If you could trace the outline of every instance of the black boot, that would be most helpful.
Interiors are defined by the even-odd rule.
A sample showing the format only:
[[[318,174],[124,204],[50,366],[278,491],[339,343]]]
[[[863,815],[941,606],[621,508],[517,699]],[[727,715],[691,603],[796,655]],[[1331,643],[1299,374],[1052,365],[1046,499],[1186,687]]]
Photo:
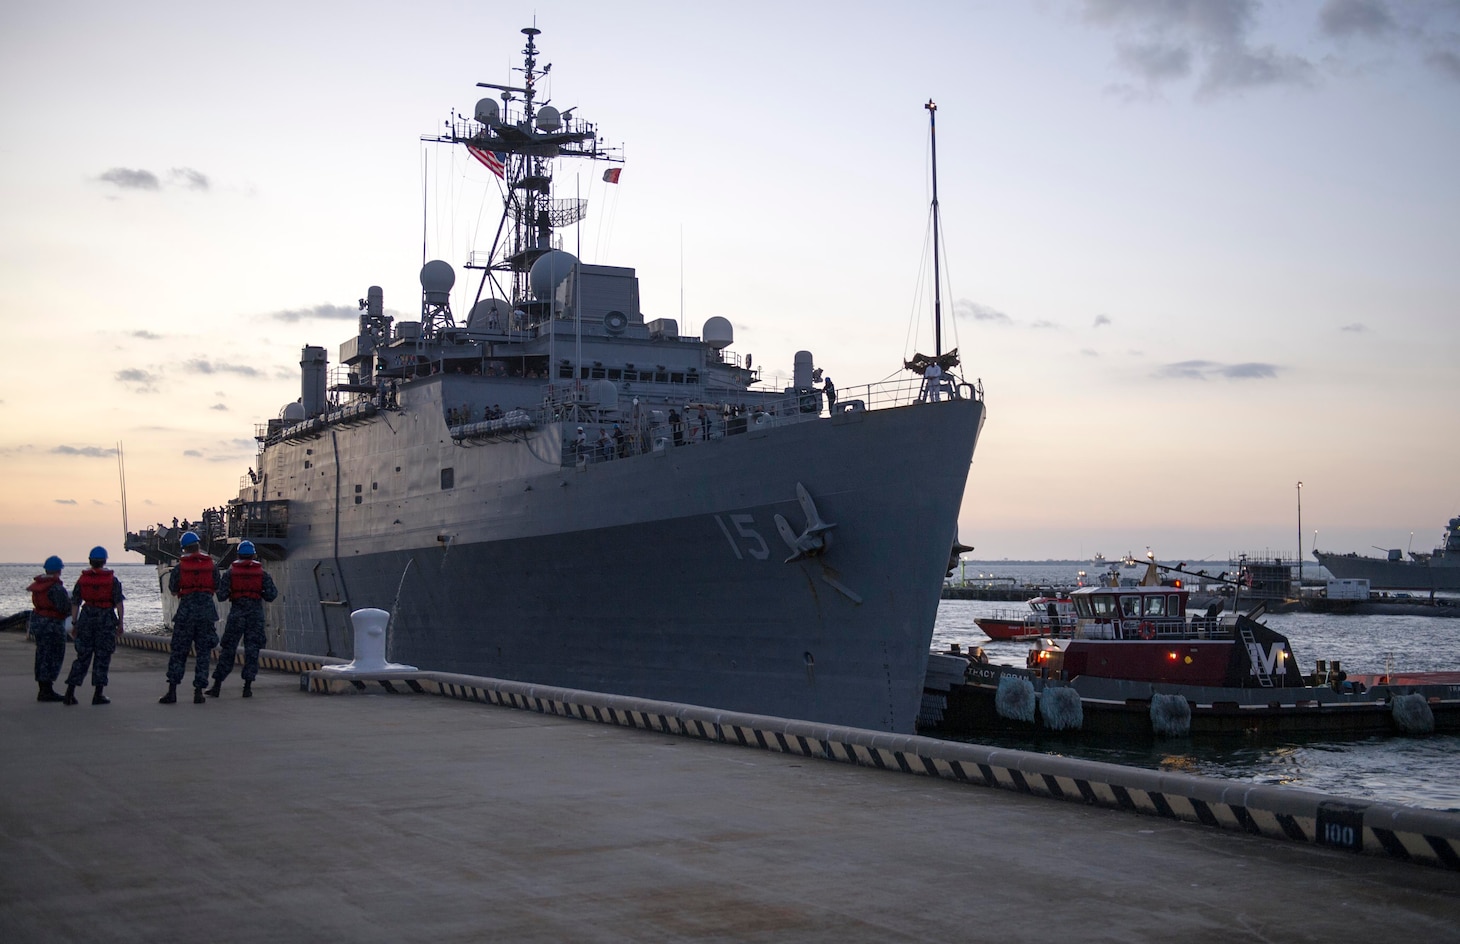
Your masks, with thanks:
[[[54,690],[52,683],[46,682],[38,683],[39,689],[37,699],[38,702],[59,702],[63,700],[62,696]]]
[[[65,695],[62,700],[64,705],[73,706],[79,703],[74,695],[75,689],[75,685],[67,684]]]
[[[196,686],[193,701],[196,704],[202,704],[206,702],[206,699],[204,695],[204,688],[201,686]]]
[[[110,704],[110,699],[103,694],[104,686],[97,685],[95,689],[92,701],[92,705],[101,705]]]
[[[205,694],[212,697],[219,697],[221,694],[221,685],[222,679],[215,678],[212,686],[206,690]]]
[[[247,698],[252,697],[251,685],[253,681],[249,680],[245,680],[243,686],[242,697]]]
[[[167,693],[159,699],[159,704],[172,704],[176,702],[176,683],[169,682]]]

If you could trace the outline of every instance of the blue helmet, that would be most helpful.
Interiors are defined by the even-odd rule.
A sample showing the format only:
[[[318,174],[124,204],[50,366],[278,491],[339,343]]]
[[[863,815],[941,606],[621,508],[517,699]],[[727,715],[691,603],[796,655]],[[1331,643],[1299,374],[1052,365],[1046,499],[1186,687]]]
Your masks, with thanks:
[[[245,540],[238,545],[237,552],[239,556],[253,556],[257,553],[255,547],[251,541]]]
[[[52,555],[46,559],[43,565],[45,572],[50,573],[58,573],[62,571],[64,567],[62,560],[57,555]]]
[[[187,531],[182,536],[180,540],[180,546],[185,549],[192,546],[200,543],[200,538],[195,532]]]
[[[108,554],[105,548],[101,546],[96,546],[89,552],[89,560],[100,560],[104,561],[108,559]]]

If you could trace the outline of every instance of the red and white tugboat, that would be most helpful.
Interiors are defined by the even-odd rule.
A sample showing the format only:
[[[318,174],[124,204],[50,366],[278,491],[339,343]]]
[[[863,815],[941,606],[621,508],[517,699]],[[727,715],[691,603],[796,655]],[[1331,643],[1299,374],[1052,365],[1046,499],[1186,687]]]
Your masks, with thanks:
[[[1025,608],[1009,608],[998,610],[991,616],[975,618],[974,623],[993,641],[1027,641],[1046,636],[1058,635],[1062,630],[1067,631],[1075,626],[1075,611],[1073,603],[1069,596],[1052,596],[1042,595],[1026,601]]]
[[[1076,618],[1068,638],[1041,638],[1021,668],[971,660],[963,682],[950,687],[941,720],[930,733],[961,735],[1040,729],[1142,736],[1220,734],[1339,737],[1460,731],[1460,672],[1427,672],[1402,675],[1351,675],[1322,661],[1313,675],[1304,675],[1286,637],[1257,620],[1261,608],[1244,615],[1221,616],[1219,603],[1198,614],[1187,613],[1188,589],[1162,584],[1154,562],[1140,585],[1079,588],[1070,594]]]

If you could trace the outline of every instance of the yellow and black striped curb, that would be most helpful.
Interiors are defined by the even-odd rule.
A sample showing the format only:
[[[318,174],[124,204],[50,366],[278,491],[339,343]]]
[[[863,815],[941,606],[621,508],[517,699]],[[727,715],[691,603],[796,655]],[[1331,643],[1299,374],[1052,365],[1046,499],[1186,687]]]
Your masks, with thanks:
[[[901,735],[511,681],[436,672],[399,672],[344,675],[322,670],[345,660],[264,649],[259,655],[262,668],[299,674],[301,690],[330,694],[351,693],[427,694],[911,774],[927,776],[1155,816],[1278,839],[1321,845],[1460,871],[1460,814],[1331,796],[1290,787],[1250,784],[909,735]],[[159,652],[170,652],[170,637],[128,632],[122,643]]]
[[[421,693],[900,772],[1163,817],[1169,819],[1460,870],[1460,814],[1335,797],[1290,787],[1249,784],[915,736],[901,735],[509,681],[435,672],[399,672],[343,676],[329,671],[309,671],[301,676],[301,688],[318,693]]]

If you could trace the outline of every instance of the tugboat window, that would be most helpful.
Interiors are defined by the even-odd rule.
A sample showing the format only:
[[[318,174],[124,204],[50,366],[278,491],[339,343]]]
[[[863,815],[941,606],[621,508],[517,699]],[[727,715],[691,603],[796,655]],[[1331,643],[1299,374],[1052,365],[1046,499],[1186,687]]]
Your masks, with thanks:
[[[1140,610],[1140,596],[1129,596],[1121,598],[1122,617],[1138,617],[1141,615]]]
[[[1165,615],[1165,600],[1164,596],[1150,596],[1145,598],[1144,611],[1144,615],[1159,617]]]

